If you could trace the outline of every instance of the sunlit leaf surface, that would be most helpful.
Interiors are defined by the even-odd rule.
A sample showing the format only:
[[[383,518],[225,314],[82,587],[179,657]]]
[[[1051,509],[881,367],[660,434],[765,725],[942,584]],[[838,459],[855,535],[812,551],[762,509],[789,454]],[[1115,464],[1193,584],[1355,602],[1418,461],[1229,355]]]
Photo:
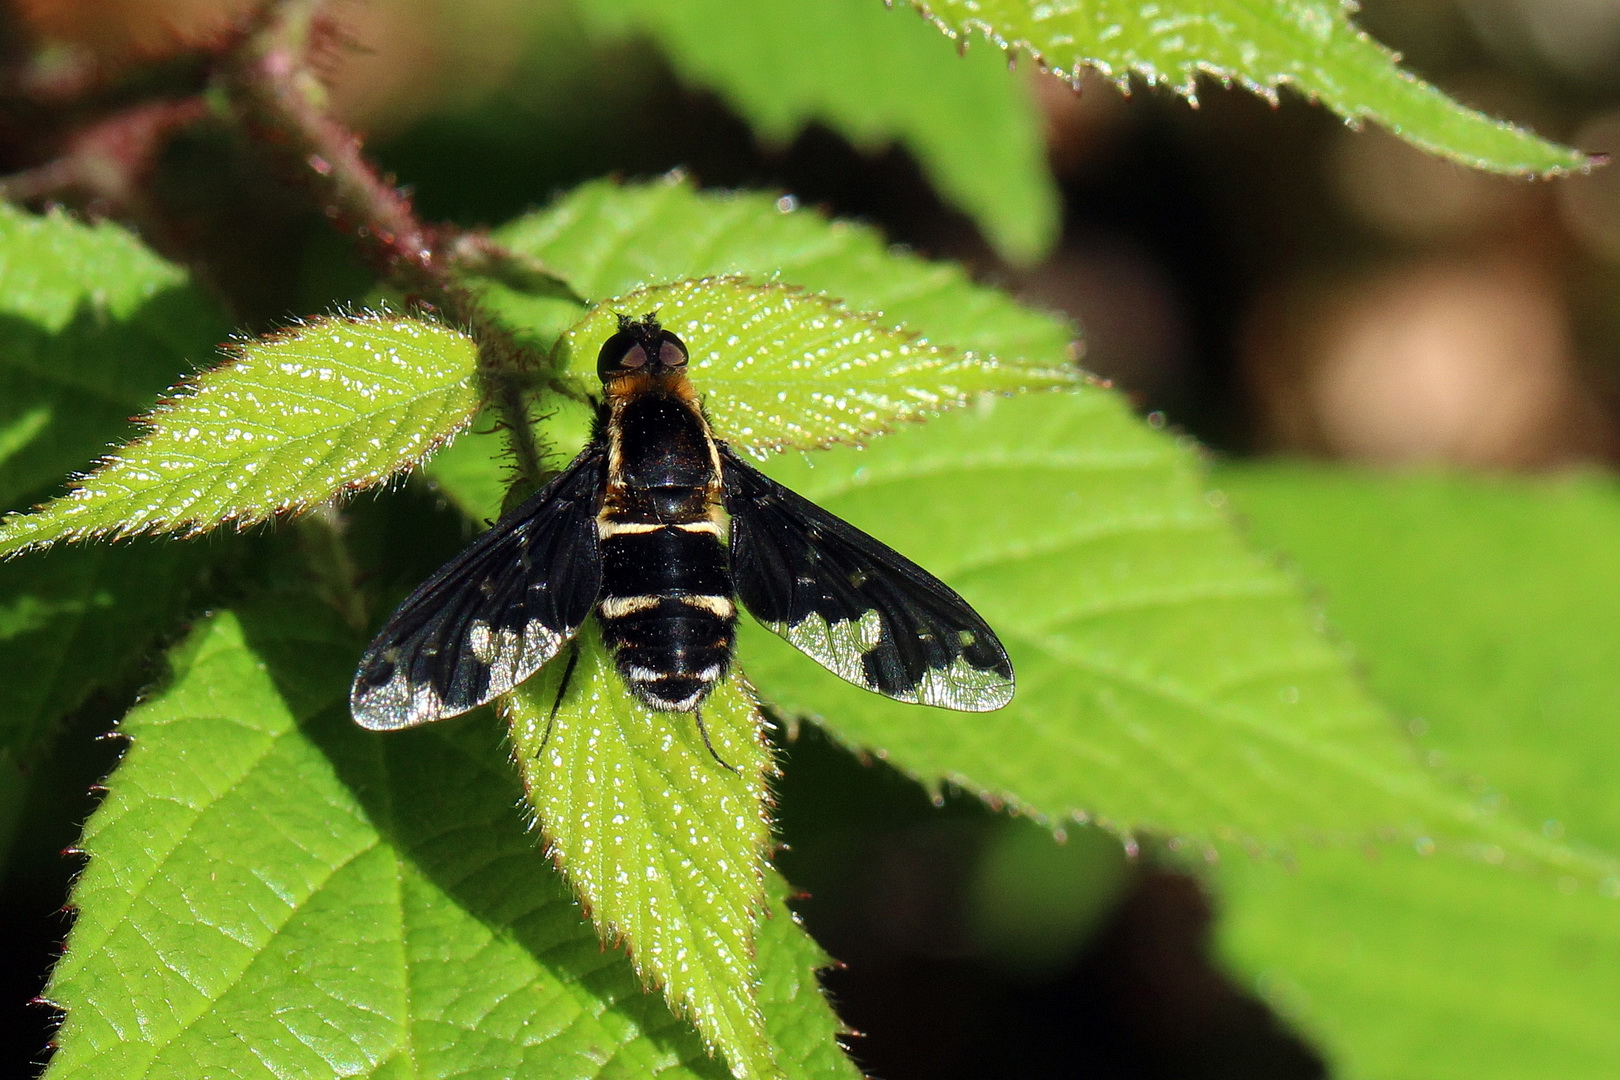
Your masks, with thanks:
[[[562,700],[558,701],[567,662],[554,662],[514,693],[505,706],[526,788],[552,855],[578,891],[604,939],[623,942],[644,980],[662,988],[677,1012],[690,1016],[709,1044],[722,1053],[739,1077],[778,1076],[757,998],[759,978],[755,965],[755,924],[764,901],[763,868],[769,829],[763,806],[769,761],[758,712],[745,686],[734,676],[721,684],[700,709],[708,746],[693,714],[652,712],[632,696],[603,648],[593,620],[579,638],[579,659]]]
[[[16,515],[0,523],[0,554],[63,540],[154,532],[197,533],[226,522],[247,526],[281,512],[309,507],[345,491],[375,484],[420,460],[470,420],[478,402],[473,382],[475,351],[469,339],[441,326],[390,315],[316,320],[269,338],[241,343],[233,360],[200,376],[147,418],[145,434],[116,452],[64,496],[27,515]]]
[[[1064,320],[1019,306],[1005,292],[973,284],[955,264],[930,262],[886,249],[875,231],[756,193],[699,193],[683,180],[675,178],[648,184],[587,183],[550,207],[498,230],[501,241],[545,261],[595,301],[695,278],[737,274],[827,295],[881,327],[918,335],[918,344],[978,357],[976,383],[967,383],[965,371],[947,366],[944,378],[890,378],[850,396],[858,404],[866,392],[885,392],[911,415],[928,394],[948,396],[951,384],[979,389],[1042,388],[1066,377],[1076,330]],[[501,438],[493,433],[464,437],[428,466],[428,473],[463,507],[477,516],[494,517],[505,449]],[[709,396],[710,389],[726,390],[739,373],[732,345],[726,343],[714,364],[700,357],[694,379],[712,411],[729,414],[720,431],[729,438],[752,426],[739,409],[780,412],[778,393],[801,394],[791,386],[739,383],[736,395]],[[587,313],[578,305],[490,285],[486,299],[517,328],[546,351]],[[577,449],[588,423],[569,401],[552,401],[540,429],[543,441],[564,455]],[[811,446],[866,425],[860,417],[845,414],[805,432]],[[568,355],[579,389],[591,389],[594,351]]]
[[[680,336],[690,352],[690,373],[718,434],[746,449],[809,448],[840,442],[859,442],[907,420],[919,420],[967,403],[977,394],[1074,386],[1079,379],[1065,368],[953,351],[844,308],[829,298],[783,285],[758,285],[739,278],[713,278],[645,289],[607,302],[565,334],[559,346],[559,364],[584,389],[600,392],[596,358],[601,345],[617,328],[617,316],[655,312],[663,325]]]
[[[729,1073],[655,994],[646,994],[620,948],[605,948],[517,810],[523,796],[488,713],[411,732],[376,735],[360,731],[348,716],[347,688],[360,643],[321,608],[301,599],[275,599],[209,619],[173,656],[174,681],[128,717],[121,730],[133,741],[85,835],[89,862],[73,893],[78,916],[47,993],[67,1014],[47,1076],[61,1078],[390,1077],[724,1078]],[[779,1061],[792,1075],[820,1080],[854,1075],[833,1041],[838,1024],[816,992],[812,970],[824,960],[781,906],[782,886],[772,880],[758,937],[761,1011]]]
[[[891,326],[907,326],[937,344],[998,356],[1062,364],[1076,331],[1064,320],[1024,308],[1002,291],[974,284],[960,266],[888,250],[876,229],[849,222],[831,221],[816,211],[798,208],[792,200],[754,192],[698,192],[683,178],[625,185],[603,180],[582,185],[545,210],[520,218],[496,231],[498,240],[544,261],[592,301],[682,279],[734,274],[793,285],[839,298],[847,308],[872,314]],[[580,313],[577,307],[493,287],[489,295],[504,314],[549,345]]]
[[[787,710],[819,716],[833,733],[924,779],[948,778],[1056,819],[1080,813],[1123,830],[1143,829],[1200,842],[1289,847],[1319,839],[1359,842],[1429,836],[1480,855],[1492,844],[1509,847],[1514,858],[1555,864],[1589,880],[1609,872],[1610,860],[1576,854],[1477,805],[1422,765],[1384,710],[1363,692],[1341,654],[1316,630],[1297,584],[1249,552],[1207,498],[1193,454],[1130,416],[1112,395],[1096,392],[1001,399],[875,441],[870,448],[773,458],[762,465],[778,479],[880,538],[954,585],[997,629],[1017,668],[1018,691],[1011,705],[993,714],[960,714],[896,703],[837,681],[758,626],[747,626],[739,656],[764,698]]]
[[[84,225],[59,212],[37,217],[0,201],[0,509],[22,509],[28,496],[46,494],[75,470],[86,467],[115,440],[131,433],[129,418],[149,408],[165,388],[207,361],[229,328],[217,306],[189,283],[184,271],[158,258],[122,229],[107,223]]]

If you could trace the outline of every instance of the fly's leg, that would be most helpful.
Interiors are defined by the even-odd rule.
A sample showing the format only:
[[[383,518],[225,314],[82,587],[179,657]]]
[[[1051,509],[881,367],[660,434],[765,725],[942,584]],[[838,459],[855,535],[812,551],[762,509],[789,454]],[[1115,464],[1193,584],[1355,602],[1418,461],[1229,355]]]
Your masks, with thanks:
[[[577,640],[569,643],[569,654],[556,697],[550,711],[542,739],[536,751],[536,758],[543,751],[549,741],[560,705],[573,677],[579,656],[579,645]]]
[[[711,757],[723,767],[740,777],[741,774],[739,770],[722,759],[715,750],[713,746],[703,721],[700,709],[694,708],[693,713],[697,728],[702,738],[703,742]]]

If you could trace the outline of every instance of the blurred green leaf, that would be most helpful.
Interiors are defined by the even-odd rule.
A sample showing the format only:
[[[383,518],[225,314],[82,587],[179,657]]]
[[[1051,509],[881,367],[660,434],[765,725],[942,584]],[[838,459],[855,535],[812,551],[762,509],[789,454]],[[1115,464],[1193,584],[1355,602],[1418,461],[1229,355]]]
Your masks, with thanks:
[[[1620,740],[1615,722],[1620,637],[1611,614],[1620,603],[1620,495],[1611,479],[1577,478],[1554,482],[1376,475],[1317,466],[1226,467],[1217,477],[1263,544],[1286,552],[1322,591],[1333,624],[1352,644],[1371,685],[1410,725],[1431,756],[1491,804],[1504,800],[1551,835],[1614,852],[1620,849],[1620,791],[1612,781]],[[1620,876],[1591,886],[1572,877],[1553,884],[1490,867],[1392,852],[1374,860],[1350,853],[1309,852],[1291,874],[1261,864],[1223,866],[1224,948],[1278,1005],[1325,1044],[1344,1077],[1610,1077],[1620,1065]]]
[[[37,217],[0,201],[0,445],[0,509],[19,508],[27,496],[51,489],[131,430],[128,418],[150,407],[164,388],[209,356],[229,329],[216,305],[189,285],[185,273],[155,256],[124,230],[107,223],[84,225],[59,212]]]
[[[1262,546],[1285,553],[1321,592],[1333,624],[1350,642],[1374,690],[1411,724],[1420,744],[1476,789],[1505,797],[1531,819],[1578,840],[1620,852],[1620,788],[1611,782],[1620,753],[1620,633],[1612,614],[1620,609],[1620,492],[1612,480],[1591,476],[1541,482],[1434,476],[1391,476],[1301,465],[1223,468],[1216,477]]]
[[[966,915],[973,944],[998,966],[1029,976],[1053,976],[1074,960],[1132,883],[1131,866],[1118,838],[1098,828],[1079,826],[1067,828],[1060,844],[1050,831],[1024,818],[1002,818],[990,832],[971,877],[966,900]]]
[[[300,598],[276,597],[209,619],[173,655],[174,681],[128,717],[121,730],[133,741],[83,839],[91,859],[73,894],[78,916],[47,993],[67,1014],[47,1077],[215,1079],[225,1076],[725,1077],[693,1031],[643,990],[622,951],[605,948],[515,810],[521,795],[488,714],[382,737],[360,731],[348,717],[347,688],[360,643],[327,612]],[[758,931],[761,1003],[778,1058],[796,1077],[852,1077],[832,1039],[837,1024],[812,986],[821,957],[781,906],[782,886],[772,881],[764,928]]]
[[[0,746],[25,754],[49,732],[50,725],[94,690],[120,677],[183,612],[191,592],[225,550],[219,544],[138,543],[67,548],[0,562],[0,669],[11,674],[0,682]]]
[[[744,449],[815,448],[839,442],[860,442],[908,420],[919,420],[968,403],[976,394],[1070,387],[1079,381],[1070,369],[954,351],[844,308],[828,298],[785,285],[759,285],[740,278],[707,278],[648,288],[604,303],[562,337],[555,355],[559,371],[569,374],[581,391],[600,392],[596,358],[603,342],[617,330],[617,316],[655,311],[665,327],[677,333],[690,350],[692,374],[716,431]]]
[[[972,214],[998,249],[1017,262],[1040,256],[1054,239],[1058,224],[1058,197],[1047,170],[1040,115],[1026,82],[1011,75],[1003,58],[983,49],[964,56],[902,12],[891,11],[870,0],[757,0],[741,8],[724,0],[587,0],[579,9],[600,29],[620,33],[640,30],[653,36],[686,80],[715,88],[768,142],[787,143],[811,122],[822,122],[868,153],[900,141],[915,155],[945,199]]]
[[[499,518],[513,473],[510,445],[494,424],[480,417],[471,428],[446,446],[429,460],[424,471],[435,487],[464,515],[475,523],[492,523]],[[549,431],[552,418],[548,417],[544,427]]]
[[[316,320],[275,336],[238,344],[234,360],[203,374],[147,418],[145,434],[117,452],[66,494],[32,513],[0,521],[0,554],[64,540],[165,531],[195,534],[226,522],[242,526],[262,521],[279,512],[307,508],[349,489],[371,486],[417,462],[470,421],[478,403],[474,386],[475,348],[467,337],[437,325],[385,314]]]
[[[737,1077],[778,1077],[757,997],[755,922],[763,906],[763,873],[769,830],[764,804],[770,761],[753,698],[735,674],[718,686],[700,709],[708,746],[692,714],[653,712],[636,700],[616,672],[592,620],[577,639],[578,659],[563,700],[558,700],[567,663],[553,663],[514,692],[504,705],[525,787],[552,856],[578,892],[604,940],[623,942],[644,982],[663,989],[674,1011],[690,1017],[710,1047],[723,1054]]]
[[[789,712],[819,716],[831,731],[925,780],[944,778],[1058,820],[1079,813],[1124,831],[1148,830],[1209,845],[1227,841],[1277,848],[1315,839],[1353,842],[1431,836],[1481,854],[1492,844],[1592,879],[1609,871],[1613,862],[1573,852],[1471,803],[1422,767],[1383,710],[1363,693],[1341,655],[1317,632],[1295,583],[1253,556],[1207,499],[1194,455],[1128,414],[1117,396],[1093,392],[999,399],[875,441],[871,447],[776,458],[763,466],[777,479],[883,540],[951,583],[990,621],[1008,648],[1018,673],[1018,693],[1003,711],[969,715],[905,705],[849,687],[752,623],[745,624],[739,656],[762,696]]]
[[[1369,853],[1312,849],[1292,868],[1232,859],[1215,874],[1220,900],[1219,947],[1231,967],[1248,974],[1253,988],[1329,1057],[1333,1075],[1348,1080],[1449,1080],[1460,1077],[1494,1080],[1557,1076],[1562,1080],[1607,1080],[1620,1068],[1620,902],[1570,878],[1567,894],[1546,878],[1442,856],[1423,857],[1410,850]]]
[[[1511,173],[1550,173],[1586,168],[1590,161],[1583,155],[1466,107],[1397,66],[1398,56],[1363,33],[1350,21],[1355,5],[1337,0],[1100,0],[1052,4],[1026,0],[933,0],[925,6],[913,0],[946,34],[963,41],[983,34],[1004,48],[1030,53],[1041,63],[1076,77],[1088,66],[1123,82],[1130,74],[1193,98],[1199,76],[1237,83],[1272,98],[1283,85],[1324,104],[1351,122],[1374,121],[1419,147],[1476,167]]]

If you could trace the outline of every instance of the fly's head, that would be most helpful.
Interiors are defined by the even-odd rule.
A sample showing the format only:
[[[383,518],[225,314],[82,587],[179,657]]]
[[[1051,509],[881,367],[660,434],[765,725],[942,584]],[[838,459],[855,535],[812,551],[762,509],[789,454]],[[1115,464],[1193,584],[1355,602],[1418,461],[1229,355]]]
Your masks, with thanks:
[[[598,375],[611,394],[619,383],[646,380],[684,382],[688,361],[688,351],[681,339],[658,322],[654,311],[638,319],[623,315],[618,316],[618,330],[603,344],[598,357]]]

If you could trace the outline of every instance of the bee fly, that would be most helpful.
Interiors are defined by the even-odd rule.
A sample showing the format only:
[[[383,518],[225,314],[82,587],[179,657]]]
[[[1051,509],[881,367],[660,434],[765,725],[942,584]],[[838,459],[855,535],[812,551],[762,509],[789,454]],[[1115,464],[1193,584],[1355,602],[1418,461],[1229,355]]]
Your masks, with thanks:
[[[640,320],[623,317],[597,358],[604,393],[589,444],[567,468],[428,579],[394,613],[362,658],[351,692],[351,712],[362,728],[402,729],[465,712],[511,690],[560,653],[594,610],[619,673],[639,700],[655,711],[694,712],[732,664],[738,600],[765,626],[850,683],[901,701],[972,711],[997,710],[1013,696],[1013,670],[992,629],[953,590],[903,556],[760,473],[714,436],[687,374],[685,344],[649,314]],[[557,703],[571,676],[578,650],[571,652]]]

